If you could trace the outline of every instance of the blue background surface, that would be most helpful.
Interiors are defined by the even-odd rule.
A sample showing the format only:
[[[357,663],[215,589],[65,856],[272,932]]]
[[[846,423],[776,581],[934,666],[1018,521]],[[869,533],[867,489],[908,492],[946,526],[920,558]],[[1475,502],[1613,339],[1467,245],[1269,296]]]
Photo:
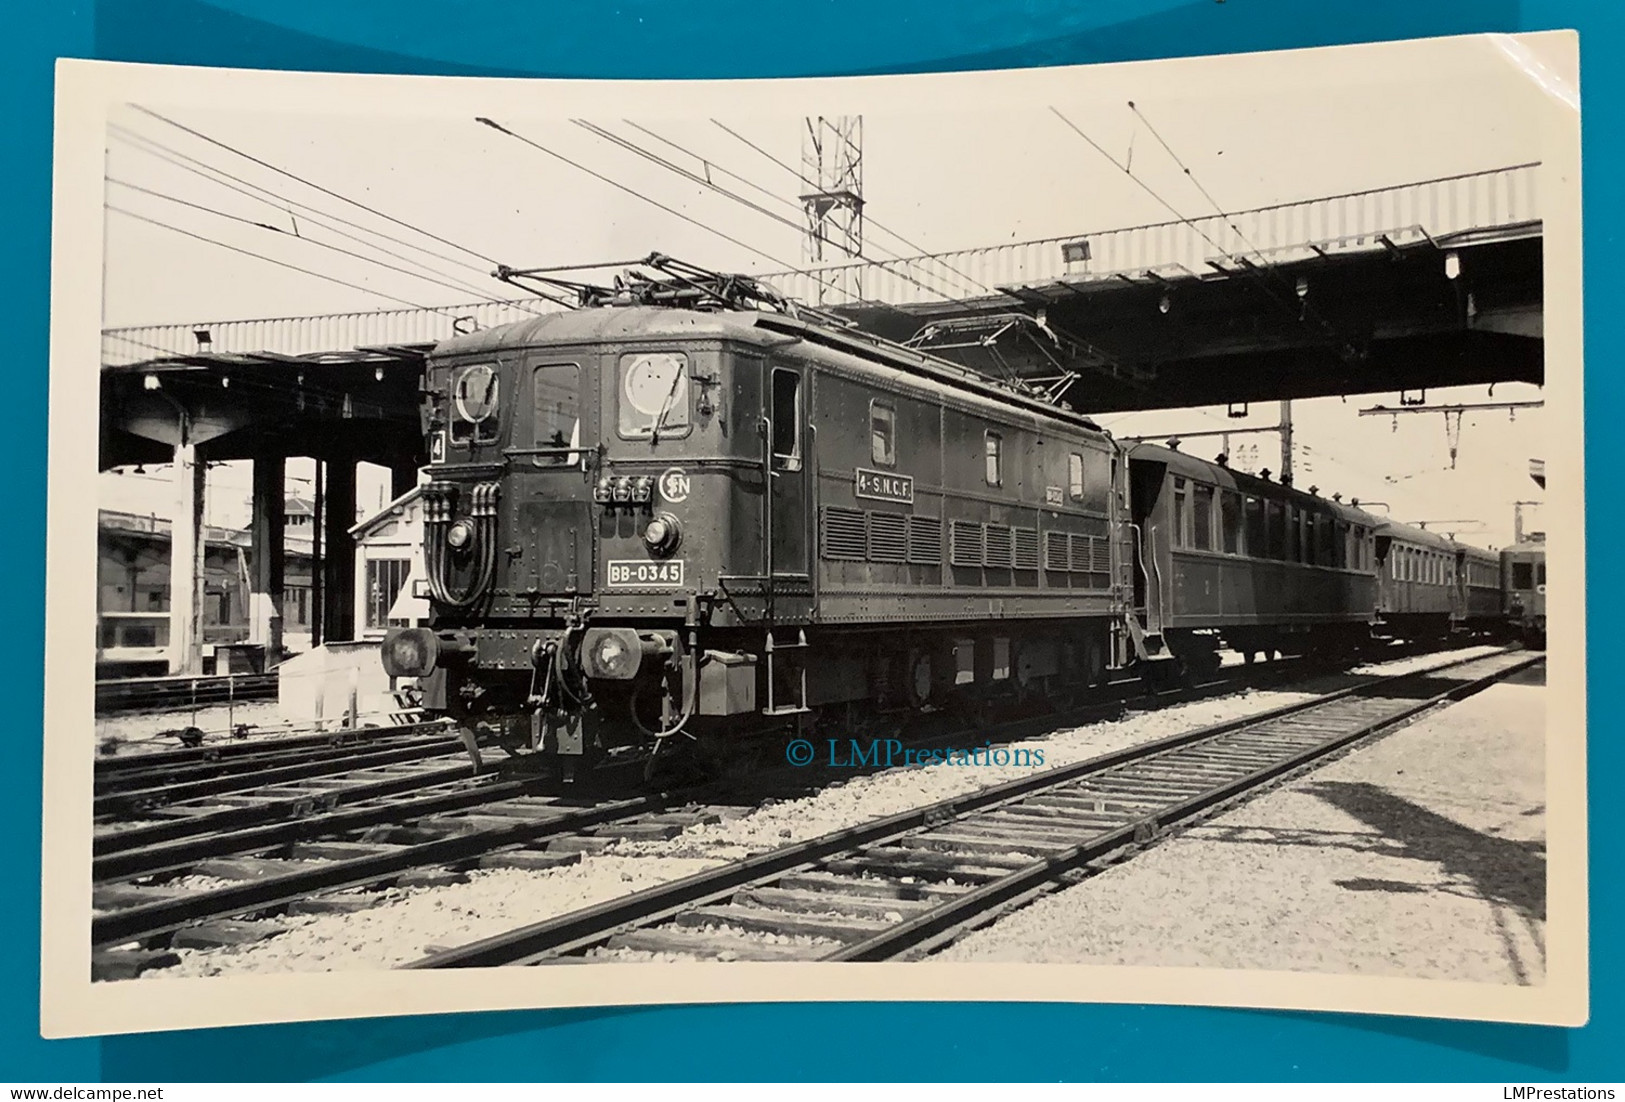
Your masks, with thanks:
[[[162,63],[431,74],[614,77],[746,77],[928,71],[1064,64],[1276,49],[1479,32],[1577,28],[1581,33],[1585,141],[1588,455],[1591,625],[1609,624],[1621,611],[1604,552],[1619,535],[1609,470],[1621,461],[1621,435],[1608,429],[1620,406],[1620,248],[1625,10],[1613,0],[1200,0],[796,0],[781,7],[739,0],[628,0],[598,5],[536,0],[47,0],[10,6],[0,38],[0,208],[5,214],[0,273],[10,349],[4,369],[13,464],[4,501],[7,538],[0,540],[0,609],[16,640],[0,669],[9,710],[6,790],[0,808],[5,898],[0,917],[0,1081],[483,1080],[674,1078],[1157,1080],[1625,1080],[1622,1023],[1620,802],[1609,797],[1621,779],[1625,750],[1615,738],[1621,707],[1606,674],[1618,649],[1604,630],[1592,631],[1590,712],[1592,1023],[1578,1030],[1384,1018],[1179,1008],[1016,1005],[798,1005],[502,1013],[265,1027],[56,1042],[37,1038],[38,872],[52,71],[56,56]]]

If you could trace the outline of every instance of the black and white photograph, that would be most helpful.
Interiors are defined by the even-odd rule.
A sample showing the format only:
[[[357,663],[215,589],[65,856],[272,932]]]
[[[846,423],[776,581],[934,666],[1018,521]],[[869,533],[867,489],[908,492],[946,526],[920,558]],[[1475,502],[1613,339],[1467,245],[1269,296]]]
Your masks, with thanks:
[[[376,77],[62,63],[58,71],[46,722],[45,1021],[58,1035],[452,1009],[849,998],[1165,1002],[1582,1022],[1586,1003],[1579,80],[1574,36],[1539,33],[1018,72],[683,84]]]

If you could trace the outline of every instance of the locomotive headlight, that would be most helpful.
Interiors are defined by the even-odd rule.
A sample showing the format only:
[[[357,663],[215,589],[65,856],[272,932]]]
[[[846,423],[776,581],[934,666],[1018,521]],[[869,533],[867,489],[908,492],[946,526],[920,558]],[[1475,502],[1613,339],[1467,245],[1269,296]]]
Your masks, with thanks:
[[[449,528],[446,534],[446,540],[449,546],[457,550],[463,549],[471,544],[473,537],[473,529],[466,521],[458,521]]]
[[[381,659],[386,673],[392,677],[423,677],[433,672],[437,665],[440,652],[439,638],[430,630],[423,628],[395,628],[387,632],[381,645]]]
[[[631,680],[637,673],[643,659],[643,646],[635,631],[626,628],[590,629],[583,638],[582,659],[584,670],[589,678],[620,680]]]
[[[660,513],[653,518],[644,529],[642,537],[649,550],[656,555],[666,555],[675,551],[681,539],[680,525],[675,517],[667,513]]]

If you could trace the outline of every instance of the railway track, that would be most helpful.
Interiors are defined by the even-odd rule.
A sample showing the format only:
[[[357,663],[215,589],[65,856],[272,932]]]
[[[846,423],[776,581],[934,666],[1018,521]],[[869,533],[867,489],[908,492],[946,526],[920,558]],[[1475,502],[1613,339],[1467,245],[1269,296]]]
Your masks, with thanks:
[[[334,772],[335,757],[318,764],[330,772],[225,795],[208,795],[150,810],[148,823],[107,825],[94,836],[92,939],[98,974],[113,979],[172,962],[171,946],[202,946],[217,938],[253,940],[266,934],[237,930],[232,917],[358,909],[374,900],[373,888],[448,882],[473,867],[543,869],[573,862],[619,839],[665,839],[712,815],[705,797],[731,805],[827,783],[817,770],[779,768],[754,777],[745,795],[724,785],[603,802],[555,795],[534,778],[512,777],[490,767],[473,774],[468,758],[461,752]],[[1009,741],[1122,714],[1127,707],[1155,708],[1279,682],[1307,672],[1299,662],[1234,668],[1206,683],[1151,694],[1132,682],[1110,686],[1104,699],[1063,713],[1019,719],[979,730],[978,740]],[[163,769],[197,765],[196,751],[175,751]],[[909,744],[927,746],[953,739],[951,731]],[[209,887],[189,886],[185,877],[208,877]],[[324,752],[332,748],[310,740],[305,747]],[[224,777],[232,784],[251,774]]]
[[[1042,772],[773,851],[424,958],[405,967],[422,969],[542,964],[651,953],[667,959],[871,961],[918,958],[1108,858],[1163,836],[1435,707],[1464,698],[1544,658],[1505,651],[1344,689],[1319,698]]]
[[[454,752],[465,744],[444,725],[405,725],[387,729],[373,729],[366,740],[335,738],[323,744],[286,747],[268,744],[236,755],[153,762],[140,758],[98,761],[94,782],[93,814],[99,819],[142,813],[195,800],[352,772],[370,767],[409,762]]]
[[[172,708],[195,707],[245,702],[275,698],[278,690],[278,676],[275,672],[190,676],[123,678],[97,680],[95,692],[95,706],[99,715]]]

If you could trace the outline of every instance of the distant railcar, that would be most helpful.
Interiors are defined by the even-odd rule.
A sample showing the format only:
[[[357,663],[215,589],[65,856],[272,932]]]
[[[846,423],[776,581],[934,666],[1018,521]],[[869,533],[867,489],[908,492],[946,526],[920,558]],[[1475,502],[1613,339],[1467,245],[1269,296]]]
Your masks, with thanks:
[[[1476,634],[1503,634],[1505,625],[1504,605],[1498,556],[1493,552],[1457,543],[1454,547],[1454,583],[1456,587],[1457,622],[1460,629]]]
[[[1527,541],[1502,550],[1500,559],[1503,606],[1509,628],[1529,646],[1544,649],[1546,642],[1546,551],[1544,542]]]
[[[1376,529],[1376,548],[1378,584],[1377,605],[1379,631],[1407,641],[1443,641],[1451,634],[1453,622],[1461,616],[1461,601],[1455,575],[1458,545],[1440,535],[1389,520]]]

